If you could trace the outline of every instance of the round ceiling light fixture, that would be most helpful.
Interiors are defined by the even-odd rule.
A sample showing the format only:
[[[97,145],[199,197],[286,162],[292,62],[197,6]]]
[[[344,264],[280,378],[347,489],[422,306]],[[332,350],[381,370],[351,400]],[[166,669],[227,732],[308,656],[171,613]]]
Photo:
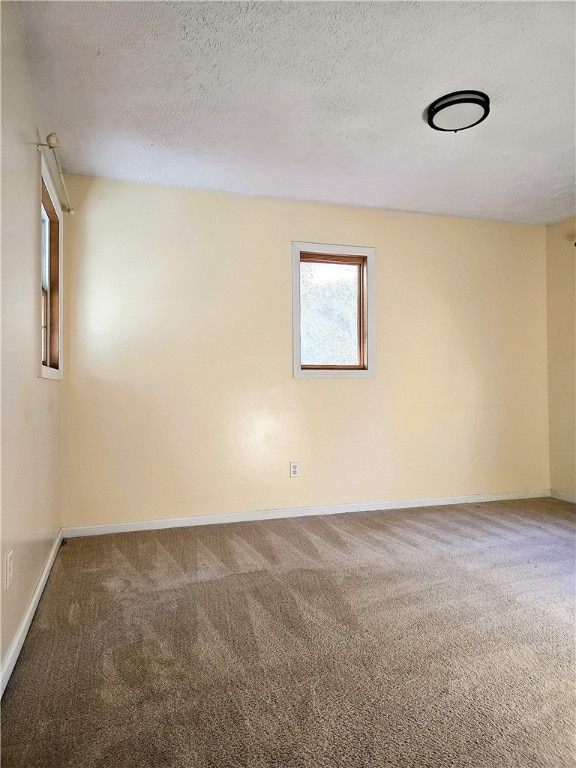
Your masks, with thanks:
[[[470,128],[482,122],[488,115],[490,111],[490,99],[485,93],[473,90],[466,91],[456,91],[441,97],[430,104],[427,110],[427,122],[434,130],[449,132],[456,132]]]

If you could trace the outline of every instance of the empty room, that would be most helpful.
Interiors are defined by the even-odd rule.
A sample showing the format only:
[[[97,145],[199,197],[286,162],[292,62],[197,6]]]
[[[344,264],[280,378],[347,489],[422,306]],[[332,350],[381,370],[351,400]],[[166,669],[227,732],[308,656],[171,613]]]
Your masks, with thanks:
[[[576,5],[571,2],[1,2],[1,768],[574,768],[576,764]]]

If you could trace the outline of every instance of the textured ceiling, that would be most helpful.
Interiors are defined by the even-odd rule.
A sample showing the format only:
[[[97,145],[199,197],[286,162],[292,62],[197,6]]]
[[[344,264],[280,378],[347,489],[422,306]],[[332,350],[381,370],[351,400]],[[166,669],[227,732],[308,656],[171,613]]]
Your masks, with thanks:
[[[245,193],[533,223],[551,223],[575,212],[575,6],[570,2],[259,2],[24,2],[19,4],[33,71],[38,81],[44,123],[59,133],[65,170],[73,173]],[[492,113],[480,126],[457,134],[432,131],[422,116],[431,100],[456,89],[478,89],[490,94]]]

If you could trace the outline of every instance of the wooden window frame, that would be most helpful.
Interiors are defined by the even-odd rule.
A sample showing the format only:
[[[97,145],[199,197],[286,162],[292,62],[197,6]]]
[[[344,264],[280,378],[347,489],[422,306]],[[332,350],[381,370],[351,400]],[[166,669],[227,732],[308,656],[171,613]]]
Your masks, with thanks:
[[[359,363],[355,365],[341,365],[335,364],[321,365],[301,364],[301,370],[367,370],[368,366],[367,362],[366,313],[366,286],[367,256],[361,255],[325,254],[302,251],[300,255],[300,264],[307,263],[343,264],[357,266],[359,271],[358,280],[357,310],[358,314],[358,355]]]
[[[375,253],[374,248],[292,242],[293,283],[293,377],[319,377],[334,378],[343,377],[350,378],[375,376],[375,324],[374,301]],[[300,267],[301,263],[340,263],[357,265],[360,271],[358,286],[358,341],[359,363],[354,365],[318,365],[302,364],[300,355],[301,350],[300,301]]]
[[[40,244],[40,350],[41,370],[39,375],[43,378],[60,379],[62,374],[62,214],[57,196],[44,160],[42,160],[40,199],[41,205],[49,222],[47,286],[42,275],[44,264],[44,250]]]
[[[49,349],[48,336],[48,291],[43,285],[41,288],[41,359],[43,367],[48,365],[48,353]]]

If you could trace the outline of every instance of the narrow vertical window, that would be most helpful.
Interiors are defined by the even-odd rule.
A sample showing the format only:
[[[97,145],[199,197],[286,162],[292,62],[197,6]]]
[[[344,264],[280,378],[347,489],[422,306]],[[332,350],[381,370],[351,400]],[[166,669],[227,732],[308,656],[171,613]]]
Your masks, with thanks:
[[[41,357],[43,366],[48,366],[49,328],[49,284],[50,262],[49,244],[50,232],[50,221],[43,204],[41,204]]]
[[[41,238],[40,243],[41,305],[41,354],[42,374],[53,378],[55,373],[61,370],[60,307],[61,279],[60,270],[61,230],[60,219],[57,210],[55,197],[50,193],[44,177],[42,183],[40,217]]]
[[[295,243],[293,247],[294,291],[294,372],[296,376],[360,376],[373,375],[373,341],[372,304],[369,285],[374,267],[372,249],[357,249],[341,246],[323,246]]]

